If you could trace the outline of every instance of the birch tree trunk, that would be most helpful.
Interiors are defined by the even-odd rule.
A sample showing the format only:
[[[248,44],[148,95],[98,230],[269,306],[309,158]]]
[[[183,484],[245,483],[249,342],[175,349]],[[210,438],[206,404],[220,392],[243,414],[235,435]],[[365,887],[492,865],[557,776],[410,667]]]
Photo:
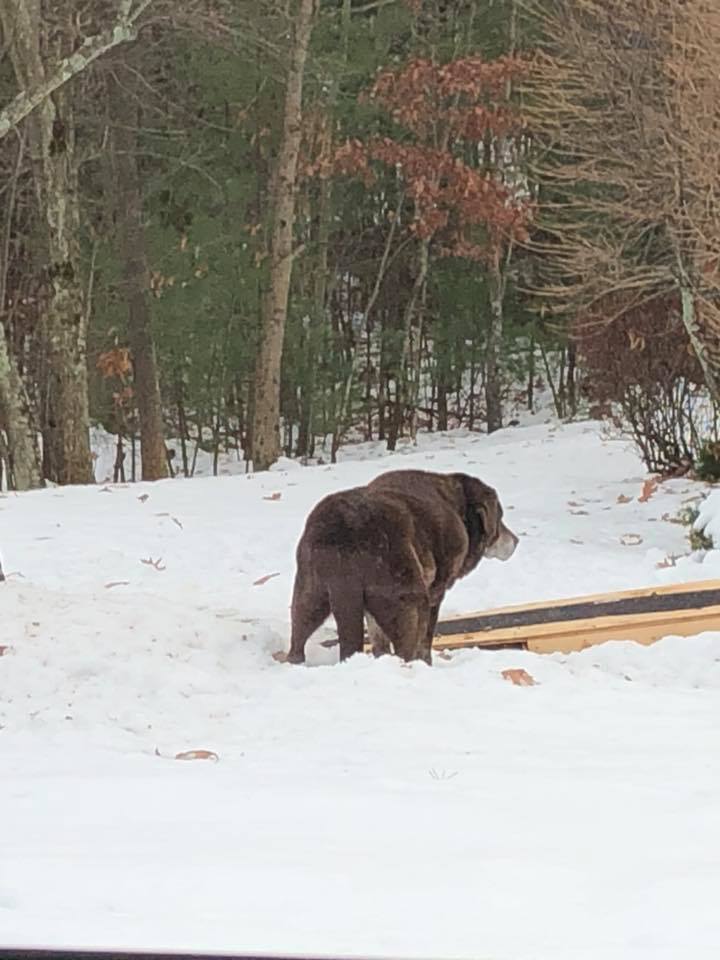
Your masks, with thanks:
[[[28,394],[6,336],[5,326],[0,318],[0,431],[4,431],[3,449],[8,466],[8,486],[16,490],[25,490],[43,486],[39,455],[37,430]],[[0,308],[4,311],[8,308],[7,297],[7,282],[9,251],[15,217],[18,179],[25,155],[25,138],[19,137],[17,155],[13,176],[7,186],[7,201],[5,207],[5,227],[0,268]]]
[[[256,365],[252,438],[253,444],[252,457],[255,470],[268,469],[280,455],[280,384],[282,355],[293,258],[293,245],[298,157],[302,130],[302,98],[305,67],[316,9],[316,0],[298,0],[286,87],[283,125],[275,175],[268,289],[264,299],[259,351]]]
[[[46,240],[46,299],[43,322],[46,376],[41,423],[43,438],[43,466],[46,477],[57,483],[90,483],[93,479],[89,440],[88,385],[86,362],[87,319],[79,255],[80,218],[72,104],[67,85],[44,99],[27,119],[31,145],[36,153],[34,172]],[[46,81],[46,68],[43,59],[44,24],[39,0],[0,0],[0,14],[4,35],[10,39],[10,53],[19,87],[27,90],[41,88]],[[52,47],[60,47],[63,39],[54,34]]]
[[[489,291],[490,313],[486,344],[485,369],[485,393],[487,432],[491,433],[502,428],[502,377],[500,363],[504,324],[504,278],[502,270],[501,250],[497,250],[489,271]]]
[[[12,485],[15,490],[21,491],[41,487],[42,481],[37,444],[37,433],[34,426],[29,399],[13,358],[9,352],[3,325],[0,321],[0,429],[4,429],[7,437],[7,449]]]
[[[115,181],[115,208],[119,239],[124,261],[123,301],[127,304],[129,341],[132,355],[135,394],[140,425],[142,480],[155,480],[167,477],[168,473],[161,400],[148,292],[149,277],[142,197],[137,159],[137,135],[140,111],[129,76],[127,88],[122,86],[116,77],[109,78],[113,133],[112,167]]]

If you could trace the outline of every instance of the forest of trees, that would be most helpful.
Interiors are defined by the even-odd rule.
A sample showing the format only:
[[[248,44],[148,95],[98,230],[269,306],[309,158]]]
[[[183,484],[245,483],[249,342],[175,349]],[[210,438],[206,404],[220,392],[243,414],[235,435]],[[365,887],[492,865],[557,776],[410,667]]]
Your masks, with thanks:
[[[0,467],[5,485],[17,489],[94,480],[90,427],[98,425],[118,437],[117,479],[151,479],[192,471],[192,449],[236,449],[254,469],[266,469],[281,456],[332,458],[348,439],[382,439],[389,447],[422,429],[500,429],[509,395],[532,409],[540,385],[551,390],[558,417],[575,415],[580,404],[614,418],[633,435],[650,470],[688,469],[717,449],[720,402],[720,74],[720,13],[716,0],[184,0],[0,0],[2,40],[0,134]]]

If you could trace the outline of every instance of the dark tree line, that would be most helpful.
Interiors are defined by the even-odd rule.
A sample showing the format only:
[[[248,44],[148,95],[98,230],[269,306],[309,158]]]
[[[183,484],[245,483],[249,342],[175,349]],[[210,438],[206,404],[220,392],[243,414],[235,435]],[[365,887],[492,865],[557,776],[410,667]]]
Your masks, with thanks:
[[[189,0],[0,0],[3,47],[0,125],[0,460],[11,486],[23,490],[45,482],[84,483],[93,479],[89,428],[96,423],[118,437],[117,477],[134,476],[137,449],[145,480],[192,469],[197,449],[235,448],[259,469],[286,455],[334,457],[344,440],[380,437],[390,446],[422,429],[499,428],[510,390],[530,407],[539,381],[551,387],[558,415],[572,414],[579,399],[578,370],[596,380],[597,342],[587,364],[577,324],[584,316],[609,326],[637,315],[638,303],[651,298],[659,332],[669,328],[662,310],[675,310],[699,368],[698,387],[716,395],[715,283],[720,250],[715,224],[711,138],[720,97],[706,98],[714,72],[702,73],[720,36],[715,10],[702,0],[669,0],[638,24],[629,3],[607,25],[607,4],[570,0],[537,4],[483,0]],[[633,38],[639,28],[652,43],[618,44],[612,30]]]

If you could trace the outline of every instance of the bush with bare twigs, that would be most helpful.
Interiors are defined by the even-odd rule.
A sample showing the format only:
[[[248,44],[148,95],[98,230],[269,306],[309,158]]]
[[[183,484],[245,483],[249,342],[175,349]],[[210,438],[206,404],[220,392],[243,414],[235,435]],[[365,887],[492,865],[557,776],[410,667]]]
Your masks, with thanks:
[[[589,400],[600,406],[615,408],[618,412],[618,424],[632,436],[649,471],[662,473],[685,472],[697,463],[707,445],[717,441],[719,410],[709,397],[704,384],[703,372],[682,323],[679,304],[675,297],[662,297],[630,308],[609,321],[619,304],[604,302],[604,311],[576,319],[573,332],[585,374],[583,389]]]

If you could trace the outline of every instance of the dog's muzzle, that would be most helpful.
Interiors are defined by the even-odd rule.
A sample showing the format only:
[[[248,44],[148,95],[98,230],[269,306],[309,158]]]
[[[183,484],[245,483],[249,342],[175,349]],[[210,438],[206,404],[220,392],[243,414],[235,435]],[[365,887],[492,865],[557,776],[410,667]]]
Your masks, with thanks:
[[[518,544],[518,537],[503,525],[500,534],[495,542],[485,550],[484,557],[506,561],[510,559],[514,553]]]

